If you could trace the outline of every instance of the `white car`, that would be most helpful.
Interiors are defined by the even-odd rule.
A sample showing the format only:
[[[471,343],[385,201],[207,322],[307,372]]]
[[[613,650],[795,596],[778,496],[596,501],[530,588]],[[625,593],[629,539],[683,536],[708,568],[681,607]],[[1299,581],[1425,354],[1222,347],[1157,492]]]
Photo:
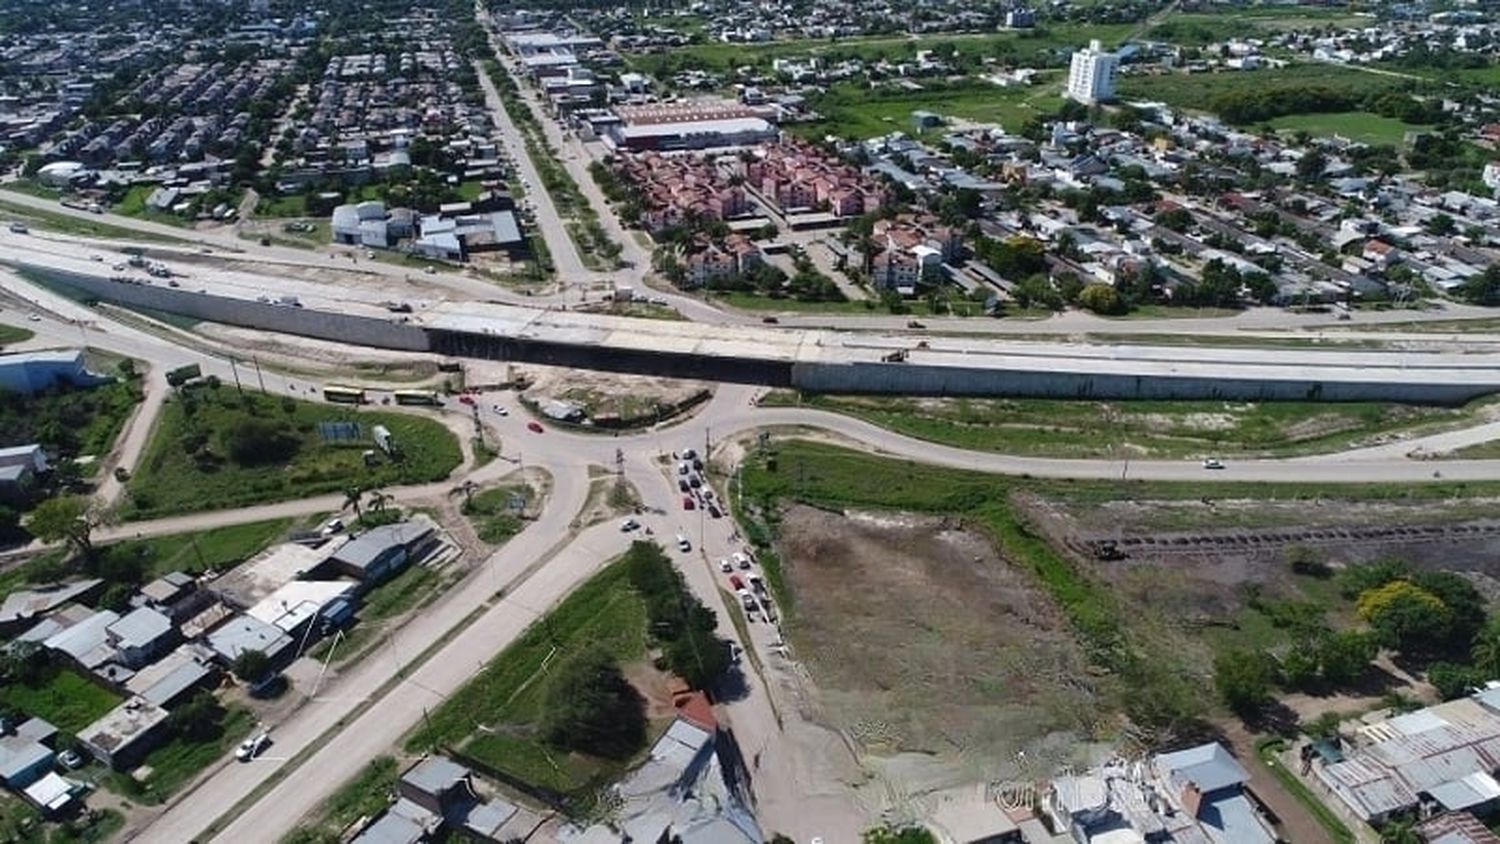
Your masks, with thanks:
[[[681,552],[685,553],[690,551],[692,546],[689,540],[683,534],[677,534],[675,538],[677,546]]]
[[[496,414],[502,417],[508,417],[508,410],[499,404],[494,404],[493,409]]]
[[[638,522],[632,518],[627,518],[620,524],[620,530],[623,532],[630,532],[639,528],[640,526]]]
[[[253,759],[270,744],[270,738],[268,732],[263,731],[242,742],[236,751],[236,759],[242,762],[247,762]]]
[[[320,530],[320,534],[325,537],[333,536],[343,531],[346,527],[340,518],[334,518],[325,523]]]
[[[719,561],[719,566],[722,572],[729,573],[733,571],[733,565],[729,558],[724,558]]]
[[[1217,470],[1225,468],[1225,464],[1218,458],[1211,457],[1203,459],[1202,464],[1203,468],[1209,470]]]
[[[733,560],[737,567],[742,570],[748,570],[751,566],[751,560],[744,554],[736,551],[733,555]]]

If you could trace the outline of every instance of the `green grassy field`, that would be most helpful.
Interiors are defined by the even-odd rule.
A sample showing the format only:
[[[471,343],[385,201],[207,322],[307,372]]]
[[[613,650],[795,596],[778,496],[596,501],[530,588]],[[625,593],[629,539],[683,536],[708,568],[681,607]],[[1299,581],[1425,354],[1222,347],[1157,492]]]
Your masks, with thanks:
[[[121,697],[93,683],[72,669],[47,666],[33,683],[7,683],[0,687],[0,705],[49,721],[60,730],[77,733],[107,713],[121,702]]]
[[[569,753],[550,747],[534,733],[542,715],[547,666],[562,662],[570,655],[592,646],[602,647],[623,664],[641,659],[646,653],[646,613],[644,603],[631,587],[625,566],[615,563],[590,579],[485,666],[477,675],[440,705],[404,743],[409,753],[457,745],[467,754],[527,782],[567,794],[579,794],[590,790],[622,772],[620,763]]]
[[[912,112],[918,110],[931,111],[945,117],[999,124],[1012,133],[1017,133],[1030,117],[1055,112],[1062,102],[1057,84],[1047,83],[1034,86],[1005,88],[988,83],[978,82],[951,86],[942,86],[926,92],[897,89],[872,90],[850,82],[831,86],[826,93],[811,95],[808,105],[825,119],[812,123],[797,124],[794,128],[798,134],[809,137],[821,137],[828,134],[851,138],[866,138],[898,131],[913,134]]]
[[[1316,86],[1339,93],[1360,96],[1397,89],[1407,84],[1405,80],[1326,64],[1298,64],[1282,68],[1247,71],[1226,71],[1194,74],[1174,73],[1156,76],[1126,76],[1121,78],[1118,87],[1120,97],[1125,100],[1161,101],[1176,108],[1205,112],[1213,110],[1215,98],[1225,94],[1250,93],[1286,88]]]
[[[164,514],[243,506],[345,490],[354,485],[367,490],[394,484],[436,481],[445,478],[463,461],[458,441],[440,422],[412,414],[366,410],[280,398],[248,392],[242,397],[230,386],[204,387],[172,397],[166,404],[135,477],[129,483],[130,500],[124,515],[137,519]],[[250,424],[275,430],[274,440],[291,453],[289,457],[269,460],[257,455],[254,462],[233,459],[234,431]],[[403,453],[400,461],[381,456],[373,466],[367,466],[362,454],[373,447],[369,432],[376,423],[388,427]],[[363,426],[361,439],[344,443],[326,442],[319,436],[318,422],[353,421]]]
[[[35,336],[34,332],[25,328],[2,324],[0,324],[0,346],[22,343],[31,339]]]
[[[967,449],[1049,457],[1123,457],[1185,458],[1215,455],[1278,456],[1333,451],[1378,434],[1440,428],[1475,418],[1478,409],[1369,403],[1353,404],[1118,401],[1114,402],[1029,399],[934,399],[817,395],[798,396],[788,391],[777,391],[763,399],[763,404],[800,405],[848,414],[913,437]]]
[[[1354,141],[1377,145],[1402,146],[1406,131],[1428,131],[1431,127],[1407,123],[1397,119],[1364,112],[1343,112],[1339,113],[1295,115],[1283,117],[1270,121],[1270,126],[1279,131],[1305,131],[1315,137],[1343,137]]]
[[[23,222],[32,227],[70,235],[174,244],[178,245],[193,243],[187,239],[136,230],[59,212],[34,208],[0,199],[0,212],[6,219]]]
[[[281,196],[269,196],[261,197],[254,212],[257,217],[296,218],[307,216],[307,194],[292,194]]]
[[[769,67],[774,59],[816,55],[830,62],[853,58],[867,61],[912,59],[921,50],[942,49],[951,44],[960,57],[977,60],[988,58],[1001,59],[1029,65],[1056,64],[1065,61],[1068,54],[1092,39],[1101,39],[1107,46],[1117,44],[1135,28],[1132,24],[1058,24],[1033,30],[970,34],[941,34],[925,36],[882,36],[819,40],[794,39],[754,44],[731,44],[716,42],[690,45],[667,54],[630,55],[626,60],[637,69],[657,75],[673,67],[693,67],[722,71],[741,66]]]
[[[202,531],[123,541],[103,547],[102,553],[107,555],[136,556],[146,561],[146,577],[152,578],[174,571],[183,571],[193,574],[229,568],[245,560],[284,537],[291,526],[291,519],[274,519],[243,524],[218,527]]]
[[[121,381],[84,389],[59,390],[30,396],[14,393],[0,394],[0,447],[40,442],[53,455],[73,458],[89,455],[101,456],[108,453],[141,396],[136,383]]]
[[[138,184],[130,187],[120,201],[110,208],[111,212],[119,215],[184,227],[190,227],[194,224],[191,219],[178,214],[153,210],[146,206],[146,202],[158,185]]]
[[[507,508],[512,495],[520,495],[523,513],[533,503],[535,494],[531,487],[525,484],[514,484],[496,487],[477,493],[463,505],[462,510],[469,519],[480,539],[492,545],[501,545],[524,528],[524,523],[520,515]]]

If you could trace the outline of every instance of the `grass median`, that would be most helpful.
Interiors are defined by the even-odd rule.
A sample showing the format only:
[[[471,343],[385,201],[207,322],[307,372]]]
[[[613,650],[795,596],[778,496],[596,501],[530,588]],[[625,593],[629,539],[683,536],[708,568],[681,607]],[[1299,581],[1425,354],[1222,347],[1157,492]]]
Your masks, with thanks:
[[[778,390],[761,401],[772,406],[801,406],[842,413],[915,438],[966,449],[1041,457],[1072,458],[1186,458],[1213,455],[1268,457],[1331,452],[1393,436],[1427,433],[1479,421],[1483,401],[1460,407],[1380,403],[1246,402],[1200,401],[1084,401],[1045,399],[941,399],[792,393]]]

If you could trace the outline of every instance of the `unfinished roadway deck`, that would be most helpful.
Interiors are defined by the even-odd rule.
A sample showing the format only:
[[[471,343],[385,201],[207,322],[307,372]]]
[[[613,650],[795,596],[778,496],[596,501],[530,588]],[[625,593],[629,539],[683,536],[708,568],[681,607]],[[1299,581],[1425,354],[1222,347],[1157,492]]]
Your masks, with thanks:
[[[944,395],[1183,399],[1459,402],[1500,390],[1500,354],[1492,352],[1314,349],[1029,342],[973,336],[877,333],[653,320],[476,301],[422,301],[411,314],[391,314],[382,305],[389,289],[364,289],[186,264],[178,268],[186,279],[177,288],[134,272],[129,283],[108,265],[64,250],[21,246],[0,260],[102,300],[191,316],[198,319],[369,346],[479,358],[799,388],[817,391]],[[295,295],[299,307],[277,304],[279,297]]]

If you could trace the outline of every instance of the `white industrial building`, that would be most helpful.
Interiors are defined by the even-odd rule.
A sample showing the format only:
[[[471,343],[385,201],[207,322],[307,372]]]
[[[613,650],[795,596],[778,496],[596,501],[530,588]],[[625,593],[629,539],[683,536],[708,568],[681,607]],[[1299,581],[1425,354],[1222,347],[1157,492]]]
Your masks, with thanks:
[[[1100,40],[1092,40],[1088,48],[1076,52],[1072,55],[1067,90],[1067,96],[1082,103],[1091,104],[1112,100],[1115,95],[1115,81],[1120,58],[1114,53],[1103,50]]]

